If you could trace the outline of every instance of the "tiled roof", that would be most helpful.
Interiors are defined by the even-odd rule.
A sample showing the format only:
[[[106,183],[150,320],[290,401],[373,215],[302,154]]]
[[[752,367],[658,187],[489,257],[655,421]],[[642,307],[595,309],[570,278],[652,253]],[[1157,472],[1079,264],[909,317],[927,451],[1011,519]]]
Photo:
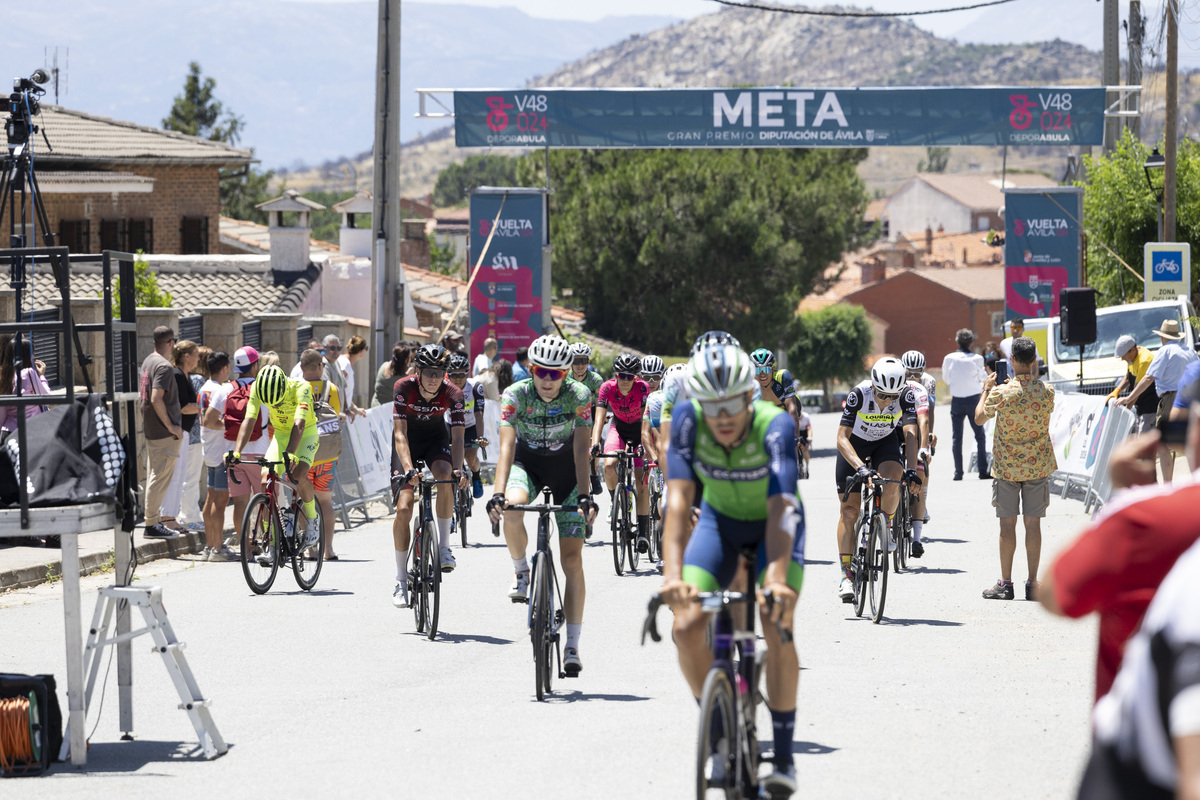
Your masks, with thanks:
[[[929,266],[988,266],[1003,263],[1003,248],[987,245],[984,233],[971,233],[953,234],[935,233],[932,238],[932,252],[922,255],[922,262]],[[924,250],[925,236],[923,232],[906,234],[907,238]],[[967,255],[964,261],[964,251]]]
[[[951,174],[941,173],[922,173],[911,180],[924,182],[934,189],[973,210],[993,212],[1004,205],[1004,197],[1002,187],[1055,187],[1058,183],[1042,175],[1025,173],[1008,174],[1002,181],[1002,175],[974,173]]]
[[[54,105],[45,104],[39,122],[53,150],[40,153],[37,160],[44,164],[69,163],[173,163],[233,165],[247,164],[253,161],[252,151],[197,137],[88,114]]]
[[[140,191],[152,191],[156,179],[125,172],[107,171],[43,170],[37,173],[38,186],[46,193],[73,191],[80,191],[77,187],[86,187],[82,191],[107,192],[112,191],[120,187],[139,187]]]
[[[267,226],[248,221],[238,220],[222,216],[219,221],[219,235],[223,244],[241,249],[252,254],[265,254],[270,252],[269,230]],[[310,259],[318,262],[333,256],[340,255],[340,249],[338,245],[310,238]]]
[[[853,295],[860,291],[874,288],[906,276],[915,276],[941,285],[971,300],[984,301],[1002,301],[1004,297],[1004,267],[983,267],[933,268],[926,267],[911,269],[902,269],[882,280],[865,286],[858,286],[844,297],[853,303]]]

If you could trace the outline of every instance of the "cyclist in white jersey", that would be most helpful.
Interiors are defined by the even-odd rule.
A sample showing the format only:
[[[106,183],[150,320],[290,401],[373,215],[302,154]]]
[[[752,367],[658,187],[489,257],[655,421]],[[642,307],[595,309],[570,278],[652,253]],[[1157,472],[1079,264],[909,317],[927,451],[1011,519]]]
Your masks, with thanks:
[[[797,447],[803,468],[800,472],[800,478],[807,478],[809,474],[812,422],[810,415],[802,407],[798,405],[799,413],[796,424]]]
[[[915,559],[923,556],[924,548],[922,539],[924,523],[928,521],[927,498],[929,483],[930,464],[937,437],[933,432],[934,428],[936,393],[936,379],[924,371],[926,362],[923,352],[911,350],[903,354],[901,361],[906,371],[906,379],[909,384],[920,388],[927,399],[925,405],[927,412],[919,418],[920,438],[920,447],[918,451],[918,469],[924,477],[914,513],[912,554]]]

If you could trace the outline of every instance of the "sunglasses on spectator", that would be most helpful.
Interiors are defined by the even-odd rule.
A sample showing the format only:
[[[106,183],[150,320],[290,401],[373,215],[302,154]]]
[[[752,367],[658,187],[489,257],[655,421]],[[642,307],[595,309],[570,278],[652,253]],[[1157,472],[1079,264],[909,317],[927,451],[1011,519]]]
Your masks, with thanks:
[[[552,381],[564,379],[566,371],[561,369],[546,368],[538,366],[532,366],[532,372],[533,376],[539,379]]]
[[[632,373],[618,373],[616,377],[620,380],[626,381],[630,381],[634,380],[637,376]]]
[[[723,400],[703,400],[699,401],[704,417],[717,418],[723,413],[729,416],[733,416],[745,410],[748,406],[747,398],[743,394]]]
[[[342,350],[340,345],[331,345],[329,346],[325,346],[323,350],[329,350],[338,351]]]
[[[424,379],[433,380],[435,379],[440,380],[445,376],[446,372],[443,370],[431,369],[427,368],[421,370],[421,377]]]

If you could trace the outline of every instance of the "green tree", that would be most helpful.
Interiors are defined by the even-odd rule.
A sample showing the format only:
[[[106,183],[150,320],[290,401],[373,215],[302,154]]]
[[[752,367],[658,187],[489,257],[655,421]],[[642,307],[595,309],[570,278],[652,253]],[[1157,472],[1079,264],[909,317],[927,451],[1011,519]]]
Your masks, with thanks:
[[[221,213],[231,218],[264,224],[268,222],[267,213],[255,207],[273,197],[268,187],[275,174],[273,170],[259,171],[249,164],[244,170],[226,171],[220,175],[220,201]]]
[[[466,203],[471,190],[479,186],[515,186],[520,158],[497,155],[473,155],[466,158],[464,162],[451,164],[442,170],[438,175],[432,195],[433,204],[439,207],[461,206]]]
[[[135,254],[134,273],[136,306],[141,308],[170,307],[174,300],[170,293],[159,288],[156,273],[150,271],[148,263],[144,258],[145,252],[139,249]],[[118,276],[114,282],[113,293],[113,310],[114,318],[119,318],[121,313],[120,294],[120,280]]]
[[[440,246],[433,235],[428,235],[427,239],[430,249],[430,269],[434,272],[445,275],[454,275],[459,274],[464,260],[458,257],[453,244],[448,242],[445,247]]]
[[[826,408],[830,403],[830,381],[854,382],[865,373],[864,360],[871,348],[871,331],[863,308],[857,305],[835,304],[820,310],[799,314],[794,318],[790,331],[789,370],[801,383],[821,385],[825,394]]]
[[[551,220],[555,284],[572,288],[596,333],[650,352],[685,352],[696,334],[715,328],[729,330],[749,346],[778,342],[800,299],[810,291],[828,264],[862,242],[866,190],[854,169],[866,157],[866,150],[731,150],[565,151],[551,153]],[[528,156],[518,177],[525,186],[544,184],[544,155]]]
[[[941,173],[945,171],[950,157],[950,147],[926,147],[927,158],[920,160],[917,168],[918,172]]]
[[[234,145],[238,142],[244,124],[243,120],[232,112],[226,110],[221,102],[214,97],[216,82],[212,77],[203,78],[200,64],[194,61],[189,63],[189,73],[185,80],[183,93],[175,97],[170,114],[162,122],[164,129]]]
[[[1085,156],[1085,181],[1076,184],[1084,187],[1084,227],[1088,237],[1088,284],[1098,290],[1100,303],[1105,306],[1140,301],[1143,295],[1143,246],[1158,239],[1157,205],[1146,179],[1143,167],[1149,150],[1126,130],[1111,155]],[[1177,164],[1177,241],[1190,243],[1194,253],[1200,248],[1200,144],[1184,138],[1180,142]],[[1125,268],[1109,249],[1136,271],[1136,275]],[[1197,271],[1193,269],[1192,294],[1196,291]]]

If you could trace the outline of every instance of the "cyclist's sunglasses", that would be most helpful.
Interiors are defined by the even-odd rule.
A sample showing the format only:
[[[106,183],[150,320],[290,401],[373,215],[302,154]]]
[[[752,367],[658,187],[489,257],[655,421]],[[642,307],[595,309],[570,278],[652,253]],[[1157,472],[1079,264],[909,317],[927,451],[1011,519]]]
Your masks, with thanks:
[[[760,366],[755,368],[755,375],[767,375],[771,373],[771,367]]]
[[[441,380],[446,375],[446,371],[429,368],[425,368],[420,371],[421,376],[423,379],[434,380],[434,379]]]
[[[875,395],[876,399],[881,407],[885,407],[889,405],[899,397],[899,393],[891,394],[876,392]]]
[[[699,401],[703,415],[710,418],[717,418],[723,413],[732,417],[748,408],[748,400],[743,394],[723,400],[703,400]]]
[[[563,379],[566,375],[566,371],[562,369],[558,369],[546,368],[538,366],[532,366],[532,375],[538,379],[555,381]]]
[[[617,373],[616,377],[619,380],[628,381],[632,381],[637,377],[636,374],[630,373]]]
[[[449,372],[447,373],[450,378],[464,378],[468,375],[466,371],[455,371],[453,372]]]

